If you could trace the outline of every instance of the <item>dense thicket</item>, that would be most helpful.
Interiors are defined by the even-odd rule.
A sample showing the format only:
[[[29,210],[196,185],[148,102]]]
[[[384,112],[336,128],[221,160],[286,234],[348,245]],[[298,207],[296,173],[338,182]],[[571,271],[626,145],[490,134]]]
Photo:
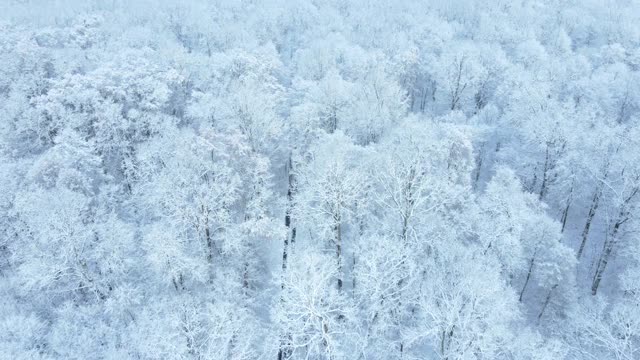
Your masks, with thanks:
[[[447,1],[287,0],[154,1],[4,0],[0,11],[0,358],[11,359],[636,359],[640,358],[640,3],[632,0]]]

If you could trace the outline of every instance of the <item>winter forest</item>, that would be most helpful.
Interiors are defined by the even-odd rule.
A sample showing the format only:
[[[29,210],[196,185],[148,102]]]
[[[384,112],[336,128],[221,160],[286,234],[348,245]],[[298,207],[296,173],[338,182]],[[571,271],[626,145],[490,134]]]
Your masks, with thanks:
[[[0,359],[89,359],[456,360],[640,360],[640,2],[636,0],[380,0],[0,0]]]

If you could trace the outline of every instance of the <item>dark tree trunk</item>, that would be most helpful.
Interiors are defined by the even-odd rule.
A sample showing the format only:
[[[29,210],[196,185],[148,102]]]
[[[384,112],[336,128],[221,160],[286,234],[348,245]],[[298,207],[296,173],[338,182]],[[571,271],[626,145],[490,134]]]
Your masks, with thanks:
[[[293,170],[292,156],[290,154],[288,165],[288,179],[287,202],[288,202],[285,217],[285,225],[288,231],[288,232],[284,240],[282,270],[283,268],[283,273],[287,270],[288,259],[290,251],[290,246],[293,246],[296,236],[296,229],[292,222],[293,200],[295,193],[296,186],[295,181],[295,177]]]
[[[549,144],[547,144],[545,154],[545,162],[543,168],[542,181],[540,190],[539,194],[539,198],[541,201],[544,197],[546,193],[547,189],[548,176],[549,168]]]
[[[580,258],[583,253],[588,237],[591,225],[594,217],[598,208],[600,199],[602,191],[603,182],[607,180],[609,168],[609,162],[607,162],[604,167],[603,175],[603,179],[598,181],[594,194],[585,225],[582,235],[582,241],[577,255],[578,259]]]
[[[485,150],[486,142],[483,142],[480,148],[476,162],[477,166],[476,167],[476,173],[474,179],[474,188],[477,189],[478,184],[480,177],[482,169],[484,154]]]
[[[609,262],[614,249],[618,240],[618,236],[621,226],[629,219],[629,215],[626,209],[627,204],[637,192],[637,189],[625,202],[622,206],[617,219],[612,229],[610,234],[605,241],[603,248],[603,251],[597,263],[591,289],[592,295],[596,295],[604,273]]]
[[[602,279],[603,274],[609,262],[614,246],[616,242],[615,238],[611,238],[606,240],[603,247],[603,251],[597,263],[595,271],[591,289],[592,295],[597,295],[597,292]],[[614,233],[617,232],[617,227],[614,231]],[[612,237],[616,236],[615,234],[611,234]],[[616,223],[616,227],[619,225]]]
[[[530,278],[532,274],[535,261],[536,252],[534,252],[534,253],[531,259],[530,258],[530,263],[527,275],[522,289],[519,296],[519,302],[521,302],[523,297],[523,295],[527,287],[530,280]]]
[[[336,249],[337,273],[337,286],[339,291],[342,290],[343,285],[342,272],[342,244],[341,223],[341,218],[339,213],[334,214],[334,229],[333,227],[334,235],[334,241]]]
[[[629,220],[630,213],[628,207],[634,198],[640,191],[640,187],[635,187],[623,202],[616,221],[611,231],[609,238],[605,241],[604,248],[596,267],[596,270],[592,284],[592,295],[596,295],[604,272],[609,262],[612,253],[618,240],[618,235],[621,227],[625,222]],[[640,177],[635,180],[640,179]]]
[[[562,227],[561,228],[561,232],[563,233],[566,227],[567,219],[568,219],[568,215],[572,201],[573,195],[573,182],[570,189],[569,195],[567,199],[566,205],[561,218]]]
[[[290,155],[287,166],[288,172],[287,207],[285,215],[285,225],[287,228],[287,234],[284,239],[283,253],[282,258],[282,271],[283,280],[281,285],[281,289],[284,290],[284,278],[287,268],[289,255],[291,250],[290,247],[294,245],[296,236],[296,229],[293,225],[292,217],[293,205],[293,201],[295,194],[296,187],[295,176],[293,170],[293,166],[292,155]],[[279,360],[289,360],[293,354],[291,347],[291,338],[289,334],[285,334],[287,335],[281,336],[277,358]]]
[[[213,242],[210,231],[209,222],[209,218],[208,209],[206,209],[204,205],[202,205],[201,210],[204,215],[204,230],[205,240],[207,248],[207,260],[210,264],[212,261],[214,251],[213,246]]]
[[[455,88],[451,92],[451,105],[450,110],[454,110],[456,109],[461,98],[462,94],[467,86],[467,83],[461,84],[465,58],[464,59],[464,55],[459,62],[456,76],[456,83]]]
[[[543,304],[543,306],[537,318],[538,318],[538,322],[540,320],[544,313],[550,301],[552,294],[553,291],[557,288],[558,284],[556,284],[550,289],[545,299],[545,301]]]
[[[582,234],[582,239],[577,255],[578,259],[581,257],[585,248],[588,237],[592,223],[594,217],[598,208],[601,192],[601,186],[602,185],[598,184],[593,196],[592,201],[587,218]]]

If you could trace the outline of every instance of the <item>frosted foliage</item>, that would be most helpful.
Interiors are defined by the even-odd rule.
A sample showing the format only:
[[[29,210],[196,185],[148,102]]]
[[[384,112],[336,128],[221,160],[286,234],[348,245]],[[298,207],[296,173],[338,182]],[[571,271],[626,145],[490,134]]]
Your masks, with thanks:
[[[640,359],[640,2],[631,0],[444,1],[299,0],[137,0],[3,0],[0,13],[0,359],[340,360],[345,359],[539,360]]]

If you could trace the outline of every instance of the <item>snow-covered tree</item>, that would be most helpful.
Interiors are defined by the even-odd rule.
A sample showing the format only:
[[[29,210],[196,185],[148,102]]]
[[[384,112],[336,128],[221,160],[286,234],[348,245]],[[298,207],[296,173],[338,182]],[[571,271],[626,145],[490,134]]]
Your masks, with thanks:
[[[438,359],[635,359],[640,357],[638,331],[640,139],[640,3],[628,0],[461,1],[448,2],[341,0],[324,1],[248,0],[135,1],[111,0],[4,0],[0,13],[0,358],[24,359]]]

